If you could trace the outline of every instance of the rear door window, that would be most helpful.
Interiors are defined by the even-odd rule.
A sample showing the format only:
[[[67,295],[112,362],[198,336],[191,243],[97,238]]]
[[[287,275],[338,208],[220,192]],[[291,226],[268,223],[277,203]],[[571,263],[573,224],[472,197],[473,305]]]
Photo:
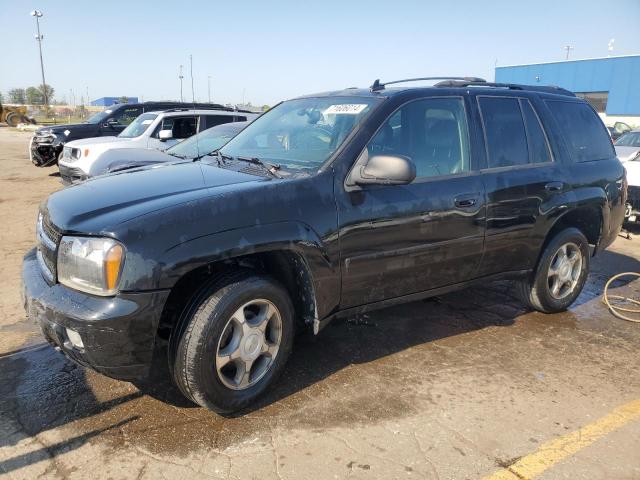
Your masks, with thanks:
[[[575,162],[586,162],[613,158],[615,154],[610,138],[604,125],[598,116],[586,103],[550,100],[545,101],[560,129],[571,156]]]
[[[528,143],[530,158],[530,163],[542,163],[551,161],[551,156],[549,147],[546,136],[538,116],[529,100],[521,99],[520,102],[525,121],[528,139]]]
[[[529,154],[525,127],[518,99],[507,97],[478,97],[485,136],[488,161],[488,168],[496,168],[529,164]]]
[[[204,124],[204,129],[206,129],[222,124],[233,122],[234,118],[233,115],[205,115],[204,118],[205,119]]]

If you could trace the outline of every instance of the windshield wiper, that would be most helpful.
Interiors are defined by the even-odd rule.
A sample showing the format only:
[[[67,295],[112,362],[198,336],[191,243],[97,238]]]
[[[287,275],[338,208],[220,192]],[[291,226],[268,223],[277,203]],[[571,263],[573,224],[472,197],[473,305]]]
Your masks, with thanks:
[[[183,155],[178,154],[170,152],[164,152],[170,155],[180,159],[186,159],[187,157]]]
[[[243,157],[239,156],[235,159],[258,165],[263,167],[265,171],[266,171],[274,177],[277,178],[283,178],[281,174],[278,173],[278,171],[282,166],[278,164],[272,164],[268,162],[262,160],[257,157]]]
[[[222,161],[229,160],[233,160],[233,157],[227,155],[220,152],[219,149],[217,149],[205,154],[203,154],[193,158],[194,162],[199,160],[207,156],[217,157],[217,162],[219,167],[221,164],[221,159]]]

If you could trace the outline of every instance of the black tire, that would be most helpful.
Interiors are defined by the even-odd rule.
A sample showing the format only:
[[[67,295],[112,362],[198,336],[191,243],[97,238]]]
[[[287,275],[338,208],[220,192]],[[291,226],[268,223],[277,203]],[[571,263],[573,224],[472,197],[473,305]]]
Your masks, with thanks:
[[[282,372],[292,349],[294,334],[294,309],[286,289],[270,277],[244,272],[236,272],[215,279],[201,290],[185,310],[175,332],[171,338],[169,359],[174,381],[185,396],[194,402],[217,413],[230,413],[245,408],[272,385]],[[281,329],[280,346],[271,366],[256,383],[242,390],[235,390],[226,386],[220,378],[215,366],[218,344],[232,315],[243,305],[256,299],[265,299],[275,305],[281,316]]]
[[[9,126],[14,127],[15,127],[19,124],[21,120],[21,116],[18,112],[12,112],[8,114],[6,118],[6,122]]]
[[[589,269],[590,253],[588,241],[582,232],[575,228],[568,228],[558,233],[546,246],[540,258],[534,274],[529,278],[519,281],[518,286],[520,295],[526,305],[535,310],[545,313],[555,313],[564,311],[575,301],[582,291],[588,275]],[[581,268],[575,285],[564,298],[557,298],[552,295],[549,283],[549,270],[557,252],[562,246],[569,244],[577,245],[582,256]]]

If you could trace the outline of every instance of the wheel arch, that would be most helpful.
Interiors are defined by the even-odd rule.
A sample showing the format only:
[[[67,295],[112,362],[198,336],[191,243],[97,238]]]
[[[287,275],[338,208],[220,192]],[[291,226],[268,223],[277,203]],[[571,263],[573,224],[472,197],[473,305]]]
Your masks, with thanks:
[[[235,269],[245,269],[273,277],[287,289],[293,302],[297,318],[302,326],[313,326],[315,331],[321,317],[339,303],[339,277],[336,267],[332,265],[319,238],[308,226],[286,223],[236,230],[199,238],[170,249],[163,260],[165,274],[161,276],[172,284],[162,286],[171,290],[159,322],[158,335],[161,339],[168,339],[183,310],[200,286],[213,276]]]
[[[584,234],[590,244],[597,247],[602,237],[605,218],[603,207],[603,203],[599,201],[595,201],[576,206],[566,211],[557,217],[547,232],[538,257],[538,261],[542,253],[552,239],[561,231],[567,228],[576,228]],[[595,255],[597,248],[594,248],[593,253]]]

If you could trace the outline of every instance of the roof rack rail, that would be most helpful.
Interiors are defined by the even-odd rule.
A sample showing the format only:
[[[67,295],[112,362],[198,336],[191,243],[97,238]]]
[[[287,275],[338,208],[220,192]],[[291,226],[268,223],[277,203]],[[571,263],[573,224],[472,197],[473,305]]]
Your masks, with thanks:
[[[393,81],[381,83],[379,79],[376,79],[369,89],[373,92],[379,91],[384,89],[386,85],[418,81],[445,80],[449,80],[469,82],[479,83],[486,82],[484,79],[476,77],[460,77],[444,76],[442,77],[429,77],[413,78]]]
[[[184,107],[180,108],[172,108],[163,110],[164,113],[170,112],[174,112],[187,111],[191,109]]]
[[[515,90],[530,91],[535,91],[576,97],[573,92],[557,86],[535,86],[518,84],[486,82],[485,81],[479,82],[451,79],[447,79],[447,80],[439,82],[433,86],[438,87],[466,87],[471,86],[486,87],[503,88]]]

